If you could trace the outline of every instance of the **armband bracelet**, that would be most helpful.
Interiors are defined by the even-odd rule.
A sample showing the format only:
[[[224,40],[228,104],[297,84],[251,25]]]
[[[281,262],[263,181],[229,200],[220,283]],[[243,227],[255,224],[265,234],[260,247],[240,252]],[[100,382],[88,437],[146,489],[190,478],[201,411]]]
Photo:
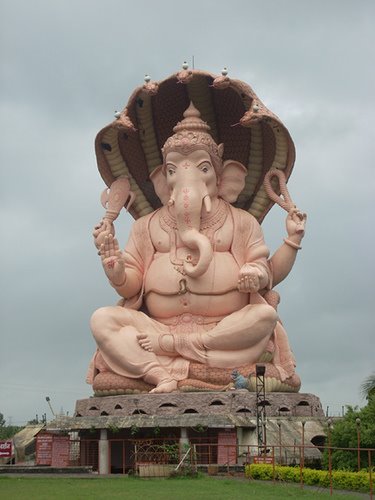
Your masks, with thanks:
[[[299,250],[303,248],[299,245],[289,240],[284,238],[283,240],[285,243],[286,244],[292,248],[296,250]]]

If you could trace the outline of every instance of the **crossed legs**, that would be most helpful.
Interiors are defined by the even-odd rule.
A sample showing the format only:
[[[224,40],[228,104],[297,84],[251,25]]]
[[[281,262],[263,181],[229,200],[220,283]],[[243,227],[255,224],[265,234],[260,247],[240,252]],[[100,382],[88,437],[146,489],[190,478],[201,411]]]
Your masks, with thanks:
[[[242,365],[255,363],[264,351],[276,325],[277,313],[271,306],[264,304],[255,304],[246,306],[221,320],[213,329],[205,332],[173,335],[168,332],[151,331],[138,334],[137,337],[140,347],[147,351],[160,355],[181,356],[186,359],[200,362],[216,368],[234,368]]]
[[[160,358],[153,352],[147,351],[140,347],[137,337],[142,331],[152,332],[158,336],[170,332],[167,326],[158,323],[141,312],[131,310],[117,306],[113,307],[104,307],[96,310],[91,319],[91,327],[95,340],[106,363],[117,374],[131,378],[142,378],[147,382],[157,386],[150,392],[170,392],[177,389],[177,381],[171,377],[168,371],[160,362]]]
[[[277,315],[273,307],[263,304],[255,304],[246,306],[221,320],[213,329],[204,332],[183,334],[171,334],[168,326],[161,324],[142,313],[117,306],[98,309],[92,316],[91,327],[93,334],[104,360],[115,373],[130,378],[141,378],[147,382],[156,386],[152,392],[170,392],[177,389],[177,380],[171,376],[167,365],[173,360],[189,364],[183,360],[196,361],[217,368],[235,368],[242,365],[256,363],[264,351],[276,325]]]

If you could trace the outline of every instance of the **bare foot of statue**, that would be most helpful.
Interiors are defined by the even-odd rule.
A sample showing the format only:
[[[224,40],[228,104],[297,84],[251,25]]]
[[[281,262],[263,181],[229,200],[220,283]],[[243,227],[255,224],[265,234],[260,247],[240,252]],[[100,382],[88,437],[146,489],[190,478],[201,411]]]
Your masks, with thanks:
[[[162,355],[175,353],[173,336],[168,334],[148,333],[147,334],[143,333],[144,334],[138,334],[137,337],[139,345],[145,350],[154,353],[158,355]]]
[[[174,391],[177,390],[177,381],[172,379],[168,379],[161,381],[155,388],[150,391],[150,393],[169,393]]]

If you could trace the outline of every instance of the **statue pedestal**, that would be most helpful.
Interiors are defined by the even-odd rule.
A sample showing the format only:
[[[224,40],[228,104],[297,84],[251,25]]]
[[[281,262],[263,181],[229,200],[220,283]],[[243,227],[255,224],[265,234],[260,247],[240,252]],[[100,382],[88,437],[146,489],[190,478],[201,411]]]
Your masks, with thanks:
[[[142,394],[93,397],[76,401],[75,417],[64,417],[49,423],[46,429],[52,431],[79,431],[81,450],[97,449],[97,457],[91,456],[89,465],[98,464],[99,473],[125,473],[136,470],[143,463],[136,451],[146,446],[161,446],[163,442],[176,445],[181,456],[189,447],[196,455],[195,463],[206,469],[213,466],[218,470],[224,467],[242,470],[243,464],[251,462],[258,453],[256,394],[243,389],[224,392],[201,392],[157,394]],[[266,411],[266,439],[267,457],[279,463],[295,464],[302,460],[320,459],[319,446],[325,442],[325,418],[319,398],[313,394],[285,393],[266,393],[265,405]]]

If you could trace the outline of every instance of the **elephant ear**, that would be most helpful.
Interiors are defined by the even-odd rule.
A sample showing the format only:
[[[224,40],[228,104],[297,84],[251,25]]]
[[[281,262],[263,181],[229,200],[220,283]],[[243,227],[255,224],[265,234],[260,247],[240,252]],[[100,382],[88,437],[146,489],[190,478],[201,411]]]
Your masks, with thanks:
[[[169,189],[167,185],[165,172],[164,171],[164,165],[160,165],[153,170],[150,174],[150,178],[153,184],[156,194],[161,201],[164,206],[169,202],[170,194]]]
[[[237,199],[239,195],[245,187],[245,178],[248,172],[246,168],[239,162],[232,160],[228,160],[224,162],[223,169],[222,173],[219,180],[218,191],[218,195],[226,201],[230,203],[234,203]]]

